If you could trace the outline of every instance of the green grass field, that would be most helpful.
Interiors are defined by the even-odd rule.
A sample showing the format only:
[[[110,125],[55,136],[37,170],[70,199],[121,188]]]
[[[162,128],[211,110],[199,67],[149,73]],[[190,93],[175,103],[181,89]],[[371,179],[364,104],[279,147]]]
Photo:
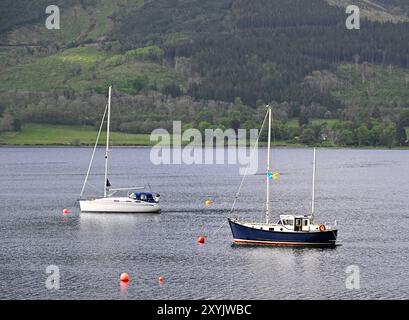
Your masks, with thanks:
[[[9,132],[0,134],[0,145],[60,145],[69,146],[90,145],[94,145],[97,135],[95,128],[87,126],[44,125],[35,124],[30,124],[22,128],[21,132]],[[112,145],[133,146],[141,146],[154,145],[155,143],[150,142],[149,135],[147,134],[131,134],[115,132],[111,132],[111,141]],[[101,135],[99,143],[101,145],[105,144],[105,135],[104,131]]]
[[[3,68],[0,72],[0,89],[24,89],[39,90],[62,89],[70,88],[79,91],[84,91],[106,87],[108,83],[115,86],[120,91],[129,93],[133,91],[132,82],[137,78],[144,78],[147,85],[155,86],[159,89],[169,84],[174,83],[185,86],[184,81],[172,68],[162,66],[161,64],[148,61],[133,59],[126,60],[124,55],[118,55],[116,56],[124,58],[122,62],[116,65],[108,63],[113,56],[100,51],[91,47],[81,47],[68,49],[61,53],[54,54],[49,56],[35,59],[27,63],[7,68]]]
[[[22,128],[20,132],[12,132],[0,133],[0,145],[8,146],[94,146],[97,135],[97,132],[95,128],[88,126],[47,125],[39,124],[28,124]],[[153,146],[157,144],[156,140],[151,143],[149,134],[133,134],[117,132],[111,132],[111,146]],[[299,143],[292,143],[287,141],[277,140],[272,143],[276,147],[284,146],[295,147],[302,147],[306,145]],[[106,132],[102,132],[100,137],[99,146],[105,145]],[[259,147],[266,147],[267,142],[259,142]],[[407,133],[409,137],[409,128],[407,128]],[[188,144],[188,142],[183,142],[182,145]],[[331,145],[326,145],[326,147],[331,147]]]
[[[28,124],[22,128],[20,132],[12,132],[0,133],[0,145],[21,146],[94,146],[97,135],[97,132],[95,128],[88,126],[49,125],[37,124]],[[156,140],[151,143],[149,134],[133,134],[118,132],[111,132],[111,145],[115,146],[153,146],[157,144]],[[276,140],[273,145],[277,146],[301,146],[301,144],[292,144],[288,142]],[[98,145],[105,145],[106,133],[102,131]],[[259,147],[266,147],[266,142],[260,142]],[[183,142],[182,145],[187,145],[189,142]]]

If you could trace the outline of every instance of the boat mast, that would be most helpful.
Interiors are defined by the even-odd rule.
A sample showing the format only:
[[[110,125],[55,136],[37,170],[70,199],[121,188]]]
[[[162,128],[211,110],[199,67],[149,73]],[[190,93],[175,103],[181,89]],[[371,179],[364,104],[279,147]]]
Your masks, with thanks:
[[[266,224],[270,223],[269,222],[269,218],[270,204],[269,206],[270,198],[270,170],[270,157],[271,137],[271,131],[272,117],[272,113],[271,106],[267,104],[269,121],[268,132],[268,137],[267,158],[267,165],[266,186]]]
[[[111,103],[111,94],[112,86],[109,87],[108,96],[108,101],[107,120],[107,125],[106,144],[105,163],[105,169],[104,188],[104,198],[108,197],[107,196],[107,192],[108,186],[107,188],[108,174],[108,155],[109,151],[110,131],[110,123]]]
[[[313,151],[313,166],[312,183],[312,193],[311,210],[311,222],[313,222],[314,218],[314,211],[315,193],[315,184],[316,166],[316,148],[314,148]]]

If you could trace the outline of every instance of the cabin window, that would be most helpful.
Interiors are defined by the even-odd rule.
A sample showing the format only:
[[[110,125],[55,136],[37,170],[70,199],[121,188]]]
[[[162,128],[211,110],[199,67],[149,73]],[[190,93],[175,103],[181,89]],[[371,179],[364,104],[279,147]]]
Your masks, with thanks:
[[[297,219],[296,220],[296,226],[301,226],[301,220]]]
[[[308,226],[308,221],[309,220],[305,219],[303,221],[303,226]]]
[[[270,231],[274,231],[274,228],[269,228]]]
[[[293,220],[289,219],[284,219],[283,222],[284,226],[285,225],[293,226],[294,222]]]

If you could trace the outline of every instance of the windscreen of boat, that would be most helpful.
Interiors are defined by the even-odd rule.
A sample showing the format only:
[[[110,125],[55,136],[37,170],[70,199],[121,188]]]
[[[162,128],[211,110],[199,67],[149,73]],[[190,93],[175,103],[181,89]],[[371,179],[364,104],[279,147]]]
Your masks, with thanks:
[[[288,219],[284,219],[282,220],[284,225],[293,226],[294,222],[294,220]]]
[[[135,192],[131,194],[130,197],[131,198],[135,200],[138,200],[146,202],[155,202],[155,201],[152,194],[150,193],[139,192]]]

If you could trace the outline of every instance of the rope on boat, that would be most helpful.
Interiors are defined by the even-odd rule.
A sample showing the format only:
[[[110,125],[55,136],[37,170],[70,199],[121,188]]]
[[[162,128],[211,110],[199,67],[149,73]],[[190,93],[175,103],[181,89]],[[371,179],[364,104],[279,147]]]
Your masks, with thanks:
[[[96,149],[98,145],[99,140],[103,125],[107,111],[108,106],[107,104],[103,115],[103,117],[100,126],[95,144],[91,158],[88,168],[85,180],[84,179],[84,184],[83,184],[79,199],[82,199],[83,194],[87,183],[92,165],[93,160],[95,155]]]
[[[239,188],[235,196],[235,198],[233,202],[233,204],[229,213],[230,214],[233,212],[235,205],[239,196],[246,177],[249,166],[247,166],[244,173],[243,177],[239,186]],[[250,162],[253,157],[255,152],[258,145],[259,140],[261,136],[264,125],[267,118],[268,112],[267,112],[265,116],[256,142],[251,153],[250,158]]]
[[[230,216],[234,209],[239,196],[246,177],[247,175],[248,169],[250,165],[249,164],[246,168],[242,179],[237,192],[234,198],[234,200],[231,208],[229,212]],[[261,126],[257,140],[254,146],[250,155],[250,163],[253,158],[255,152],[257,148],[266,120],[268,115],[268,111],[267,111]],[[218,231],[222,228],[227,221],[228,220],[224,220],[224,221],[219,227],[212,235],[212,236],[216,235]]]

